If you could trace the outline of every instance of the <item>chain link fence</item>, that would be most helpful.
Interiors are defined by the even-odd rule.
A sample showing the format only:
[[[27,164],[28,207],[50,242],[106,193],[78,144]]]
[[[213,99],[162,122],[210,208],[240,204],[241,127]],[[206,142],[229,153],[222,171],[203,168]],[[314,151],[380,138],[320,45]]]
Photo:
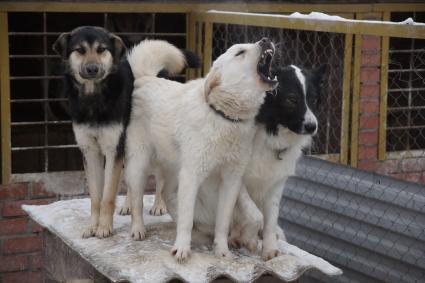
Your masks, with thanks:
[[[314,138],[311,154],[328,156],[329,158],[338,159],[341,149],[342,96],[344,41],[344,34],[279,29],[223,24],[215,24],[213,28],[213,41],[212,60],[214,60],[229,47],[234,44],[240,43],[253,42],[257,41],[263,37],[269,37],[276,45],[276,52],[275,65],[284,66],[291,64],[310,69],[326,64],[328,67],[325,83],[323,87],[323,98],[316,114],[320,125],[318,133]]]
[[[320,106],[315,113],[319,121],[319,130],[308,153],[299,163],[296,176],[290,178],[286,185],[280,209],[280,224],[284,228],[288,241],[333,263],[344,271],[343,276],[328,278],[316,272],[311,272],[300,282],[425,282],[425,186],[419,183],[424,183],[425,161],[425,92],[424,39],[417,39],[360,35],[347,42],[348,37],[343,33],[275,28],[241,25],[212,21],[212,40],[208,39],[207,24],[203,25],[201,20],[198,36],[197,50],[211,55],[211,61],[206,58],[205,63],[211,62],[233,44],[257,41],[263,37],[268,37],[276,44],[277,56],[275,63],[281,66],[292,64],[309,69],[325,63],[328,67]],[[347,100],[344,84],[348,77],[350,83]],[[384,66],[384,56],[388,56],[389,64]],[[341,163],[349,164],[364,170],[359,170]],[[353,154],[355,144],[357,154]],[[211,52],[207,49],[211,43]]]

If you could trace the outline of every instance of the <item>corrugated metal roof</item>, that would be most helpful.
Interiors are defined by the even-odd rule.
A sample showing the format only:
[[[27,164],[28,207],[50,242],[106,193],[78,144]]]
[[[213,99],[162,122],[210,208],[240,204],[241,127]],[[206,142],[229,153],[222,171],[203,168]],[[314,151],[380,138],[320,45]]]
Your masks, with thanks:
[[[330,279],[314,272],[305,282],[419,282],[425,282],[425,187],[417,184],[397,180],[384,176],[336,164],[310,157],[304,157],[297,166],[297,176],[289,179],[285,189],[280,212],[280,222],[284,228],[288,241],[333,263],[344,271],[344,275]]]

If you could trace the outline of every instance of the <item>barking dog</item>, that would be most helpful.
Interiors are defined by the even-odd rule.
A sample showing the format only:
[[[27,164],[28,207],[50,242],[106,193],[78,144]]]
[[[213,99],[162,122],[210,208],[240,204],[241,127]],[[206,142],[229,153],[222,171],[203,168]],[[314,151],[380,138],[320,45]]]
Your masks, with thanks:
[[[102,28],[86,26],[77,28],[70,32],[61,34],[54,44],[53,49],[62,57],[65,70],[63,85],[66,97],[68,97],[73,128],[77,143],[83,154],[86,174],[91,200],[91,225],[83,234],[84,238],[94,236],[101,238],[110,236],[112,232],[112,224],[119,179],[123,163],[127,126],[129,122],[132,102],[131,98],[133,90],[134,79],[130,65],[125,58],[126,48],[120,38]],[[165,65],[163,72],[173,73],[180,70],[185,66],[184,62],[169,70]]]
[[[233,217],[230,242],[238,246],[243,245],[253,252],[257,248],[258,234],[262,228],[263,242],[262,257],[267,260],[278,255],[276,234],[282,234],[278,226],[279,205],[286,180],[289,176],[294,174],[297,161],[302,153],[302,149],[310,144],[311,138],[317,131],[317,120],[312,111],[319,97],[324,66],[312,71],[302,70],[295,66],[280,68],[277,73],[279,84],[276,90],[268,93],[257,117],[257,129],[254,139],[251,158],[244,174],[242,188],[238,198]],[[212,200],[217,199],[220,178],[211,178],[201,189],[198,195],[195,213],[195,228],[208,235],[213,234],[214,215],[218,214]]]
[[[222,180],[218,200],[217,219],[215,229],[215,254],[221,257],[230,255],[227,243],[227,239],[232,212],[241,186],[242,176],[251,152],[252,141],[255,131],[255,118],[264,99],[266,91],[271,90],[277,85],[277,81],[270,79],[270,68],[275,46],[265,38],[255,44],[236,44],[230,48],[216,60],[206,78],[183,84],[153,77],[171,58],[183,57],[169,45],[158,44],[153,41],[136,46],[129,54],[129,60],[136,78],[133,99],[133,110],[128,130],[126,168],[126,179],[131,191],[132,198],[132,222],[131,233],[134,238],[141,239],[145,236],[142,213],[142,194],[148,168],[156,161],[164,168],[165,179],[164,196],[166,201],[178,186],[178,203],[170,208],[167,202],[167,207],[177,223],[177,234],[172,253],[178,261],[186,261],[190,254],[191,235],[196,197],[199,188],[206,178],[213,174],[218,174]]]

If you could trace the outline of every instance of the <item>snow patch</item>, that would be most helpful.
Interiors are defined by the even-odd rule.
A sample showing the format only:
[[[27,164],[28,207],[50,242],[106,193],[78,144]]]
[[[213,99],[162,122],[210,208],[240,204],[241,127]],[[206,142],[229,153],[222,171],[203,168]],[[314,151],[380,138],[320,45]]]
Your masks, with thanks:
[[[331,20],[336,21],[336,20],[340,21],[344,21],[348,20],[344,18],[339,16],[324,14],[326,13],[316,12],[312,12],[309,14],[302,14],[298,12],[295,12],[290,15],[289,16],[289,17],[294,18],[301,18],[314,19],[327,20]]]

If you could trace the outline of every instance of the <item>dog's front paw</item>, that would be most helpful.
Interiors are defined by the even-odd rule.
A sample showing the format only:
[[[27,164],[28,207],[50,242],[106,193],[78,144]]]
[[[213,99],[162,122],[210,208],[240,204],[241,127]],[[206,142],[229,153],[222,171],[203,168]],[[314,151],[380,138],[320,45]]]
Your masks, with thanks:
[[[112,234],[113,230],[112,225],[107,224],[105,225],[99,225],[97,228],[95,236],[100,239],[105,238],[112,236]]]
[[[159,203],[155,203],[153,207],[151,208],[149,212],[150,214],[155,216],[159,216],[163,215],[167,213],[167,209],[164,201],[160,201]]]
[[[126,215],[130,215],[131,213],[131,209],[129,205],[125,204],[119,209],[118,214],[121,215],[125,216]]]
[[[82,238],[89,238],[95,236],[97,228],[97,226],[91,226],[85,230],[82,235]]]
[[[219,258],[230,259],[232,259],[232,254],[229,250],[228,247],[216,245],[214,249],[215,256]]]
[[[132,225],[130,235],[133,240],[139,241],[144,240],[146,236],[146,232],[144,226],[145,225]]]
[[[190,245],[181,245],[175,244],[172,249],[171,252],[171,253],[174,257],[179,263],[183,263],[187,261],[189,258],[191,254],[191,250]]]
[[[281,254],[279,250],[277,249],[263,249],[262,254],[262,258],[266,261],[270,260],[280,255]]]

